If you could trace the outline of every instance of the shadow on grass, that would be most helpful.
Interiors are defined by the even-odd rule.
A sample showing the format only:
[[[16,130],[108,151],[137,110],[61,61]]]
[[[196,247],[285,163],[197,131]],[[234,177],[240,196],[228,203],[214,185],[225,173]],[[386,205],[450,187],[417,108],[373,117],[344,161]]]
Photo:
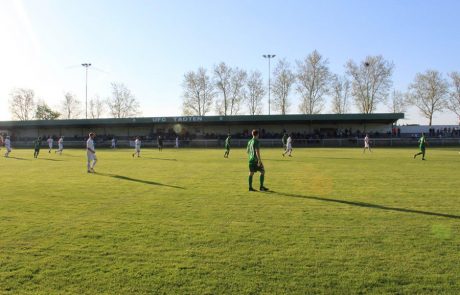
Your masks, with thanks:
[[[8,156],[10,157],[6,157],[4,158],[10,159],[21,160],[25,160],[30,161],[31,159],[22,158],[18,157]]]
[[[150,157],[142,157],[141,155],[142,158],[156,160],[172,161],[177,161],[177,159],[160,158]]]
[[[56,159],[44,158],[39,158],[41,157],[37,158],[37,160],[41,160],[52,161],[64,161],[60,159]]]
[[[456,215],[441,213],[426,211],[412,209],[392,207],[369,203],[343,200],[339,199],[326,198],[314,196],[306,196],[298,194],[294,194],[281,192],[269,191],[269,193],[276,194],[283,196],[299,198],[314,200],[334,203],[345,204],[347,205],[361,207],[375,209],[391,211],[407,213],[419,214],[424,215],[442,217],[456,219],[460,219],[460,216]]]
[[[136,182],[144,184],[159,186],[163,186],[173,188],[185,190],[185,188],[183,187],[171,185],[164,184],[157,182],[139,179],[129,177],[120,175],[103,173],[96,173],[93,175],[97,175],[109,177],[117,179],[129,181]]]

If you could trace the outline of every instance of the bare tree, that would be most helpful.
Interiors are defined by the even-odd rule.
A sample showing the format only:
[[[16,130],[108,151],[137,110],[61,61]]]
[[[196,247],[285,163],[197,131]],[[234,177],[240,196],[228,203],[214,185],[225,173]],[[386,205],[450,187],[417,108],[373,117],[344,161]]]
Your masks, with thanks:
[[[9,107],[14,119],[17,119],[23,121],[31,119],[34,113],[35,102],[34,101],[34,91],[30,89],[21,88],[17,88],[12,91],[10,95]]]
[[[210,112],[213,101],[216,95],[215,88],[214,84],[206,73],[206,69],[202,68],[198,68],[197,72],[190,71],[184,75],[184,80],[182,84],[184,93],[183,96],[184,99],[183,104],[183,111],[184,115],[190,115],[205,116],[209,112]]]
[[[332,75],[331,84],[332,106],[332,112],[336,114],[344,114],[348,112],[350,108],[349,103],[350,90],[351,86],[350,85],[350,81],[344,77],[340,77],[336,75]]]
[[[352,82],[352,94],[359,111],[366,114],[373,113],[379,103],[386,101],[390,89],[392,85],[391,77],[393,72],[394,64],[391,62],[387,61],[381,56],[368,56],[359,66],[352,60],[348,61],[346,65],[348,75],[349,75]]]
[[[233,74],[231,80],[230,106],[230,115],[237,115],[240,110],[242,101],[244,100],[245,94],[245,85],[247,78],[247,74],[244,70],[237,68],[233,69]]]
[[[287,113],[290,106],[289,97],[293,85],[295,81],[295,76],[291,69],[290,63],[285,60],[287,59],[282,59],[278,61],[278,62],[273,72],[273,82],[271,86],[271,90],[273,95],[273,99],[274,109],[284,115]]]
[[[126,118],[135,116],[140,113],[139,108],[139,103],[129,89],[122,83],[116,83],[111,83],[112,91],[112,97],[107,99],[107,106],[108,104],[110,114],[115,118]]]
[[[408,103],[407,99],[407,95],[397,90],[393,90],[390,96],[390,99],[388,103],[388,107],[390,112],[395,113],[404,113],[407,111]]]
[[[297,91],[301,96],[302,101],[299,107],[300,111],[305,114],[316,114],[322,111],[324,107],[324,96],[328,93],[330,73],[328,66],[328,60],[323,57],[318,51],[315,50],[302,61],[297,61]]]
[[[233,72],[231,67],[227,66],[223,61],[220,64],[214,67],[214,76],[215,82],[217,89],[221,96],[216,102],[216,109],[218,114],[226,116],[229,112],[229,98],[231,90],[231,81]]]
[[[448,82],[443,78],[441,73],[435,70],[428,70],[424,73],[417,73],[413,83],[409,87],[409,93],[408,97],[409,101],[417,107],[422,115],[429,120],[429,124],[431,127],[434,113],[443,111],[447,107]]]
[[[245,71],[238,68],[233,68],[229,67],[223,62],[218,65],[214,67],[214,77],[216,88],[220,92],[221,96],[216,102],[216,109],[218,114],[223,115],[235,115],[239,112],[242,101],[244,97],[244,89],[245,81],[247,77],[247,73]]]
[[[101,98],[97,95],[90,99],[88,103],[89,110],[89,114],[91,118],[96,119],[101,118],[104,112],[104,101],[100,99]]]
[[[449,97],[448,108],[450,110],[453,112],[460,118],[460,73],[458,72],[453,72],[448,75],[451,79],[451,89]]]
[[[250,115],[257,115],[262,113],[262,100],[265,94],[264,86],[261,72],[255,71],[250,74],[247,80],[246,85],[247,90],[245,94],[245,99],[247,103]]]
[[[62,113],[64,119],[70,119],[77,118],[81,113],[81,102],[77,99],[75,95],[69,92],[68,92],[64,94],[64,98],[61,105]]]

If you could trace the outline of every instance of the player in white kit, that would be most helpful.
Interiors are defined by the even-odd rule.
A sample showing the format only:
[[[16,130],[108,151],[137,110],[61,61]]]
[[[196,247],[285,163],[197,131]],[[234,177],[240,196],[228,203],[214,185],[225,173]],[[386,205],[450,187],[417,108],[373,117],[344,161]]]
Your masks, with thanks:
[[[139,137],[136,137],[134,144],[135,146],[135,151],[132,155],[133,159],[136,154],[137,154],[137,157],[140,157],[141,139],[140,141]]]
[[[370,151],[368,152],[372,152],[370,148],[370,140],[368,135],[367,133],[364,139],[364,146],[363,153],[365,153],[366,149]]]
[[[9,136],[6,136],[6,140],[5,138],[4,143],[6,150],[5,157],[9,157],[9,155],[12,149],[11,148],[11,141]]]
[[[52,151],[54,141],[52,137],[50,136],[47,140],[47,141],[49,148],[49,153],[51,153],[51,149]]]
[[[116,139],[114,138],[112,138],[111,143],[111,148],[114,149],[116,148]]]
[[[175,144],[175,148],[179,148],[179,137],[176,137]]]
[[[58,141],[58,150],[55,151],[55,153],[60,153],[58,154],[62,155],[63,147],[63,142],[64,138],[65,137],[61,136]]]
[[[94,167],[96,164],[97,160],[94,143],[95,133],[91,132],[89,135],[89,137],[86,144],[87,154],[87,172],[90,173],[95,173]]]
[[[289,153],[289,157],[292,157],[292,139],[291,135],[289,135],[286,142],[286,149],[284,153],[283,154],[282,153],[283,157],[287,154]]]

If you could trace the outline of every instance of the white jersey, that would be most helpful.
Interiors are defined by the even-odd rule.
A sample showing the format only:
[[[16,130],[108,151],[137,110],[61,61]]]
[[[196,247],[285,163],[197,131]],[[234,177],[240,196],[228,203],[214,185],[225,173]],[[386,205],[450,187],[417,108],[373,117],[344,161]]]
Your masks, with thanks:
[[[369,147],[369,138],[367,135],[364,139],[364,141],[365,147]]]
[[[140,150],[141,144],[141,140],[137,139],[135,141],[135,148],[136,150]]]
[[[94,160],[96,158],[94,153],[89,150],[91,150],[95,152],[94,142],[93,139],[89,138],[86,143],[87,151],[88,160]]]
[[[6,148],[9,149],[11,148],[11,143],[10,139],[6,138],[8,139],[5,139],[4,143]]]
[[[54,145],[53,144],[54,140],[51,138],[50,137],[47,141],[50,148]]]
[[[286,142],[286,146],[288,150],[292,149],[292,138],[290,137],[288,137]]]
[[[63,138],[60,138],[58,141],[59,150],[60,149],[64,148],[63,147]]]
[[[95,150],[94,143],[93,139],[89,138],[87,141],[86,145],[87,147],[88,152],[91,149],[93,151]]]

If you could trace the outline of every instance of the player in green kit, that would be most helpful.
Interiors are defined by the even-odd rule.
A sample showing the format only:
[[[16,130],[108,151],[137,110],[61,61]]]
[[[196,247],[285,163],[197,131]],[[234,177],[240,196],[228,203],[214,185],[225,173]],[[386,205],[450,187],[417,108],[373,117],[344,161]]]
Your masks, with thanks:
[[[418,155],[422,155],[422,160],[425,160],[425,154],[427,142],[425,136],[423,132],[422,135],[419,140],[419,144],[420,152],[414,155],[414,160]]]
[[[256,130],[253,130],[252,133],[253,138],[249,141],[247,146],[247,150],[249,161],[249,191],[255,191],[252,186],[253,176],[255,172],[260,172],[260,191],[268,191],[268,188],[264,187],[264,176],[265,172],[262,161],[260,155],[260,144],[258,138],[260,133]]]
[[[38,158],[39,152],[40,152],[41,142],[41,137],[38,137],[34,142],[34,158]]]
[[[285,153],[287,146],[287,142],[288,136],[286,132],[285,132],[282,138],[283,150]]]
[[[228,158],[230,150],[230,145],[231,135],[229,134],[225,141],[225,148],[226,150],[224,154],[224,158]]]

